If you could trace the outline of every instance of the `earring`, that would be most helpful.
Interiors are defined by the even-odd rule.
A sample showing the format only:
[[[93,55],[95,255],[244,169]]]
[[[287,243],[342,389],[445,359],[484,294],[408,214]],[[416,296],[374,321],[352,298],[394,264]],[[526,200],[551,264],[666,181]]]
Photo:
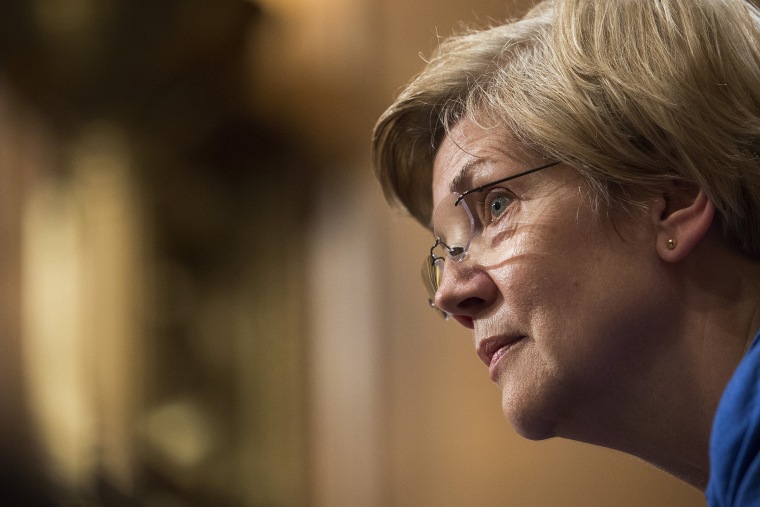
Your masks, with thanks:
[[[668,239],[666,245],[669,250],[674,250],[677,245],[677,240],[675,239]]]

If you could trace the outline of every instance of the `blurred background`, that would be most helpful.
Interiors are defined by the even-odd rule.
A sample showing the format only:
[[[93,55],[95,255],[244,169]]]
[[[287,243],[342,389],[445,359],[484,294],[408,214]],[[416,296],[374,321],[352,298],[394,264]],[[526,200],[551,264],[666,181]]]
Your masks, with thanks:
[[[279,506],[703,506],[702,494],[627,456],[570,442],[526,442],[515,435],[501,416],[500,396],[474,351],[467,332],[428,311],[417,271],[431,239],[417,224],[386,206],[371,173],[369,148],[372,124],[443,36],[468,25],[521,15],[532,2],[513,0],[2,0],[0,7],[0,497],[0,505]]]

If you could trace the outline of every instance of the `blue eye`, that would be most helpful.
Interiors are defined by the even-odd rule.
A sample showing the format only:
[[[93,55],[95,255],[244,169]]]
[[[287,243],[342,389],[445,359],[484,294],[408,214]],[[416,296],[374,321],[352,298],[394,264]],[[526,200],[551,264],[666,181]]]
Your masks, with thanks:
[[[494,218],[498,218],[502,214],[506,208],[508,204],[508,199],[504,196],[502,196],[493,200],[490,205],[491,216]]]
[[[487,217],[491,223],[492,222],[498,219],[507,209],[514,200],[514,198],[501,192],[496,195],[489,196],[486,202],[486,207]]]

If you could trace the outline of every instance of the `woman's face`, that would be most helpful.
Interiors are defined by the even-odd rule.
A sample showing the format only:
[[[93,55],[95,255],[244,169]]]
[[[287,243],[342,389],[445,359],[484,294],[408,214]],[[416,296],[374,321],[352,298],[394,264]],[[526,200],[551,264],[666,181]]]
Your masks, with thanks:
[[[558,436],[588,440],[583,434],[621,414],[628,399],[648,395],[642,379],[657,357],[658,335],[667,325],[670,306],[663,264],[656,252],[652,222],[646,210],[633,211],[612,221],[605,211],[593,212],[584,181],[575,170],[560,164],[497,186],[498,195],[510,197],[499,201],[499,227],[509,231],[486,251],[472,246],[463,261],[446,260],[435,304],[473,331],[476,351],[489,368],[489,374],[502,391],[503,412],[520,434],[536,439]],[[434,203],[438,203],[453,191],[461,192],[547,163],[533,156],[501,130],[486,129],[466,119],[457,124],[443,142],[435,158],[432,185]]]

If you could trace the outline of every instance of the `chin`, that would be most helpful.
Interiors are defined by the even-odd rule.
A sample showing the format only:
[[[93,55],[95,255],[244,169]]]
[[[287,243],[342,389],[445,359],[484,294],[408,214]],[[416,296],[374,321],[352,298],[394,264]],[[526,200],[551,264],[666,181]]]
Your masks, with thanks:
[[[550,416],[548,412],[535,404],[523,403],[504,395],[502,407],[504,415],[514,430],[521,436],[527,439],[537,441],[557,437],[555,418]]]
[[[524,438],[535,441],[545,440],[556,437],[557,435],[545,421],[541,421],[541,424],[537,424],[533,421],[526,422],[522,420],[516,421],[508,417],[509,422],[518,435]]]

